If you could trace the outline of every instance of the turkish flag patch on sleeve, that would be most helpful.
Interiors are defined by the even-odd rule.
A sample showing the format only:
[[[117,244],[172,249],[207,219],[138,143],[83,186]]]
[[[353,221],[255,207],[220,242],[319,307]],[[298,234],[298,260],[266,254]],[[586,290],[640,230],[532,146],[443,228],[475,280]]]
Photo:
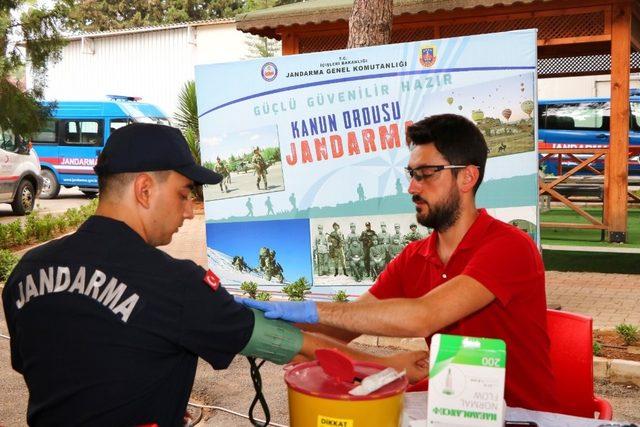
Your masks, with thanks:
[[[205,284],[207,284],[213,291],[217,291],[220,285],[220,280],[218,276],[210,270],[207,270],[203,280]]]

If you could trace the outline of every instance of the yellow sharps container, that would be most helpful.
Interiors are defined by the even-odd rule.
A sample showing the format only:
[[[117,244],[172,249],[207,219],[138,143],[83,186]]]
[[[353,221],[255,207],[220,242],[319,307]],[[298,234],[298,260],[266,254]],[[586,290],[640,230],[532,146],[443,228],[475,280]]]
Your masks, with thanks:
[[[326,373],[316,360],[296,365],[284,375],[288,388],[289,410],[291,427],[398,427],[402,421],[403,395],[408,383],[405,376],[401,377],[366,396],[352,396],[348,392],[359,384],[349,381],[343,381]],[[362,379],[386,368],[381,365],[365,362],[353,362],[355,378]]]

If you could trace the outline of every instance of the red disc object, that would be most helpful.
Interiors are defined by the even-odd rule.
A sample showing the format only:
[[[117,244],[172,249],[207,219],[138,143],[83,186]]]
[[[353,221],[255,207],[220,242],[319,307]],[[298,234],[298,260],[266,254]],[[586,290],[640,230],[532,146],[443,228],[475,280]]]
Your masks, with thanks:
[[[353,382],[355,375],[355,371],[353,361],[347,356],[336,349],[317,349],[315,353],[316,358],[324,373],[340,382]]]

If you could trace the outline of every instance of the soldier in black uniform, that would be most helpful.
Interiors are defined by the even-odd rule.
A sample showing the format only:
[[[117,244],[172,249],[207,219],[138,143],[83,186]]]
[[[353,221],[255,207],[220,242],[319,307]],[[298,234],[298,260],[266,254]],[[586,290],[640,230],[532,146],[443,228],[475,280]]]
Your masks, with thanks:
[[[193,218],[191,192],[194,184],[217,184],[222,176],[195,164],[185,140],[177,129],[153,124],[133,124],[114,131],[94,168],[99,177],[100,199],[97,211],[73,234],[28,251],[10,275],[2,294],[3,304],[11,339],[12,368],[23,374],[30,393],[27,420],[30,425],[53,425],[130,426],[148,423],[170,426],[181,425],[194,379],[198,355],[216,369],[225,369],[237,353],[261,355],[248,350],[257,340],[253,324],[269,326],[270,322],[235,302],[212,271],[206,271],[191,261],[175,259],[155,247],[168,244],[185,219]],[[303,334],[294,328],[281,337],[287,349],[310,357],[317,346],[328,346],[315,336]],[[405,357],[403,361],[386,361],[396,368],[421,366]],[[291,358],[285,359],[269,359],[283,364]]]

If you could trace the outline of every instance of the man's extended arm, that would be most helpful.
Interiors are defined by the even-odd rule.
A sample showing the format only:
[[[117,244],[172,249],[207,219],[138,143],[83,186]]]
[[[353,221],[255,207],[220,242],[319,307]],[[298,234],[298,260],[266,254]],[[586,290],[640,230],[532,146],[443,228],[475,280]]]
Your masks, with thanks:
[[[351,304],[347,307],[343,308],[334,303],[318,303],[317,307],[319,323],[330,326],[347,329],[357,333],[407,337],[428,336],[488,305],[496,297],[478,281],[468,276],[457,276],[446,283],[434,289],[422,297],[413,299],[407,298],[398,298]]]
[[[244,300],[243,304],[265,311],[266,318],[277,318],[300,323],[318,323],[362,334],[409,337],[428,336],[484,307],[493,301],[495,297],[486,287],[470,276],[460,275],[439,286],[420,298],[398,298],[366,302],[348,303],[316,303],[310,300],[298,303],[286,302],[267,302]]]
[[[304,331],[321,333],[322,334],[347,343],[352,341],[360,336],[360,333],[336,327],[320,324],[299,323],[295,325]],[[368,291],[358,297],[358,299],[350,304],[365,302],[373,302],[379,300]]]

